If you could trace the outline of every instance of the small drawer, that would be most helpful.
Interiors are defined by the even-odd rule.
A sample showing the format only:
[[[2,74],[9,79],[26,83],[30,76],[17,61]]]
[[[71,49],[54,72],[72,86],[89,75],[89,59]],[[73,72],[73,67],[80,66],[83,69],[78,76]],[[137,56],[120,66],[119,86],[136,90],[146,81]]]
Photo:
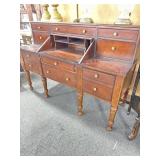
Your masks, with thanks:
[[[136,40],[138,36],[138,31],[134,30],[130,30],[116,29],[104,28],[100,28],[102,29],[98,29],[98,37],[103,37],[117,39],[131,40],[136,41]]]
[[[22,54],[25,62],[39,62],[40,64],[40,60],[39,55],[34,54],[30,52],[23,52]]]
[[[49,58],[48,58],[44,56],[43,55],[41,59],[42,63],[53,65],[55,68],[59,68],[59,69],[68,71],[72,72],[76,72],[76,70],[77,70],[75,65],[67,63],[65,63],[61,61],[56,60],[52,58],[53,59]]]
[[[36,73],[41,74],[41,68],[40,63],[34,63],[36,62],[32,63],[34,62],[28,62],[26,63],[25,64],[25,69],[29,71],[35,72]]]
[[[47,32],[41,32],[34,31],[32,32],[33,34],[34,43],[36,44],[42,44],[47,38],[49,36]]]
[[[112,87],[108,87],[98,83],[92,82],[94,81],[83,80],[83,91],[88,93],[97,97],[105,100],[109,100],[110,101],[112,97],[112,92],[113,88]]]
[[[69,26],[61,25],[52,25],[51,28],[51,32],[57,32],[60,33],[58,32],[63,33],[68,33],[68,30]]]
[[[83,78],[86,79],[94,80],[100,82],[104,83],[106,85],[113,86],[115,81],[115,76],[108,74],[103,73],[96,71],[84,68],[83,71]]]
[[[49,26],[51,25],[47,25],[38,23],[31,23],[31,26],[32,30],[43,31],[49,31]]]
[[[60,77],[59,71],[55,68],[54,68],[51,66],[46,64],[42,64],[43,74],[44,76],[53,80],[58,81],[59,81]]]
[[[91,36],[95,36],[96,34],[96,28],[91,27],[93,28],[89,27],[85,27],[71,26],[70,28],[69,26],[69,31],[68,29],[69,33],[74,34],[84,35]]]

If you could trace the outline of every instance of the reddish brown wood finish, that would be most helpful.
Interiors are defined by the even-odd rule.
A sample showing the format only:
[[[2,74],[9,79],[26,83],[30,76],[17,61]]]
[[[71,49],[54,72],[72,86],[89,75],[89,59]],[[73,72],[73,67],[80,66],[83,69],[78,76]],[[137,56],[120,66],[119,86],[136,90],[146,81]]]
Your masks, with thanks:
[[[138,57],[137,52],[139,40],[139,27],[135,26],[102,25],[73,24],[61,23],[47,23],[33,22],[31,24],[33,32],[33,37],[35,44],[28,47],[24,47],[21,50],[21,63],[26,73],[28,82],[31,89],[32,87],[29,71],[32,71],[41,74],[45,95],[48,96],[47,82],[46,77],[77,89],[78,116],[83,114],[83,93],[85,92],[105,100],[111,103],[111,108],[110,110],[107,129],[112,130],[113,125],[117,110],[118,110],[118,105],[122,90],[130,76],[131,69],[135,63],[135,57]],[[73,37],[82,39],[78,41],[74,41]],[[88,41],[84,40],[88,38]],[[30,63],[32,67],[29,67]]]

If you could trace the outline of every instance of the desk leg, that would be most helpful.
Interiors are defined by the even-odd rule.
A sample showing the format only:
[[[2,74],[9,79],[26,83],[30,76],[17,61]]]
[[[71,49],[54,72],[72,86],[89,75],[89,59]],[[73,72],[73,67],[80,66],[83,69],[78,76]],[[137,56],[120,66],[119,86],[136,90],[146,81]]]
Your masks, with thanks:
[[[114,87],[113,92],[111,104],[111,107],[109,115],[107,130],[110,131],[111,131],[113,126],[115,117],[118,109],[119,100],[120,98],[121,92],[123,85],[124,77],[120,76],[117,76],[116,78]]]
[[[136,121],[133,127],[131,132],[128,136],[128,139],[131,140],[135,139],[138,133],[140,125],[140,120],[138,116],[136,119]]]
[[[31,90],[33,90],[31,79],[30,74],[30,72],[26,70],[25,71],[26,74],[25,74],[29,85]]]
[[[41,77],[42,79],[42,81],[44,89],[45,96],[48,98],[49,94],[48,96],[47,82],[47,79],[45,77]]]
[[[82,93],[78,92],[77,96],[78,104],[78,115],[81,116],[84,114],[83,111],[83,93],[81,92]]]

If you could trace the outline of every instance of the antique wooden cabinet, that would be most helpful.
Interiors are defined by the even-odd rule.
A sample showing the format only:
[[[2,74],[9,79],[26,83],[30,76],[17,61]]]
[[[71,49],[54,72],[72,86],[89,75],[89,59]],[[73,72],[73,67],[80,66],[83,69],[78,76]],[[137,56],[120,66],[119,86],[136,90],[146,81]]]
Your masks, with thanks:
[[[46,97],[48,97],[47,78],[54,80],[72,87],[77,88],[78,115],[83,115],[83,108],[82,104],[83,98],[83,92],[88,93],[99,98],[110,102],[111,106],[108,122],[107,130],[112,130],[113,125],[118,106],[120,100],[125,101],[130,85],[133,73],[139,54],[139,26],[102,25],[98,24],[87,25],[89,24],[58,23],[31,22],[34,44],[21,47],[21,63],[26,73],[26,76],[31,89],[33,90],[30,75],[30,71],[37,73],[41,76]]]

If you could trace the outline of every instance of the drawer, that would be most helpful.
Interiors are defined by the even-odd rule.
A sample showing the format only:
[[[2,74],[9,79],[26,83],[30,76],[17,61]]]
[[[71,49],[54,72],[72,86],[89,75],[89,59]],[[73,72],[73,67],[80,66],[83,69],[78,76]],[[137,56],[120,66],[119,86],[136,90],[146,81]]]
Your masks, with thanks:
[[[62,70],[58,68],[54,68],[53,66],[45,64],[42,64],[43,70],[43,72],[44,76],[51,79],[62,83],[68,85],[72,87],[76,87],[76,75],[72,73]]]
[[[83,78],[86,79],[94,80],[100,82],[104,83],[106,85],[113,86],[115,81],[115,76],[109,74],[105,74],[100,72],[88,69],[85,69],[84,67],[83,72]]]
[[[34,31],[32,32],[33,34],[34,43],[36,44],[42,44],[47,38],[49,36],[47,32],[43,32]]]
[[[31,23],[31,26],[32,30],[43,31],[49,31],[49,26],[51,25],[41,24],[35,23]]]
[[[98,55],[110,57],[122,59],[127,60],[132,60],[132,59],[134,55],[135,43],[133,42],[125,42],[112,40],[102,39],[98,39],[97,42],[96,46],[97,52]]]
[[[96,28],[90,27],[78,27],[76,26],[72,27],[73,26],[69,27],[69,31],[68,29],[69,33],[73,34],[77,34],[91,36],[96,36]]]
[[[41,67],[40,63],[34,63],[36,62],[32,63],[34,62],[28,62],[26,63],[25,64],[25,68],[26,70],[31,71],[36,73],[41,74]]]
[[[63,25],[61,26],[56,25],[51,27],[51,32],[53,32],[66,33],[73,34],[84,35],[95,36],[96,34],[96,28],[92,27],[86,27],[72,26],[67,26]]]
[[[97,97],[105,100],[109,100],[110,101],[112,97],[112,92],[113,88],[112,87],[108,87],[98,83],[96,83],[92,81],[87,80],[83,80],[83,91],[88,93]]]
[[[47,64],[52,65],[56,68],[60,68],[59,69],[68,71],[72,72],[76,72],[76,66],[72,64],[61,62],[63,61],[59,61],[55,59],[42,56],[41,59],[42,63],[43,63]]]
[[[29,62],[37,62],[38,63],[39,62],[40,64],[40,60],[39,55],[34,54],[30,52],[24,52],[22,53],[23,57],[23,58],[26,63]]]
[[[132,30],[115,29],[104,28],[100,28],[102,29],[98,29],[98,37],[104,37],[109,38],[120,39],[131,40],[136,41],[136,40],[138,36],[138,31]]]

